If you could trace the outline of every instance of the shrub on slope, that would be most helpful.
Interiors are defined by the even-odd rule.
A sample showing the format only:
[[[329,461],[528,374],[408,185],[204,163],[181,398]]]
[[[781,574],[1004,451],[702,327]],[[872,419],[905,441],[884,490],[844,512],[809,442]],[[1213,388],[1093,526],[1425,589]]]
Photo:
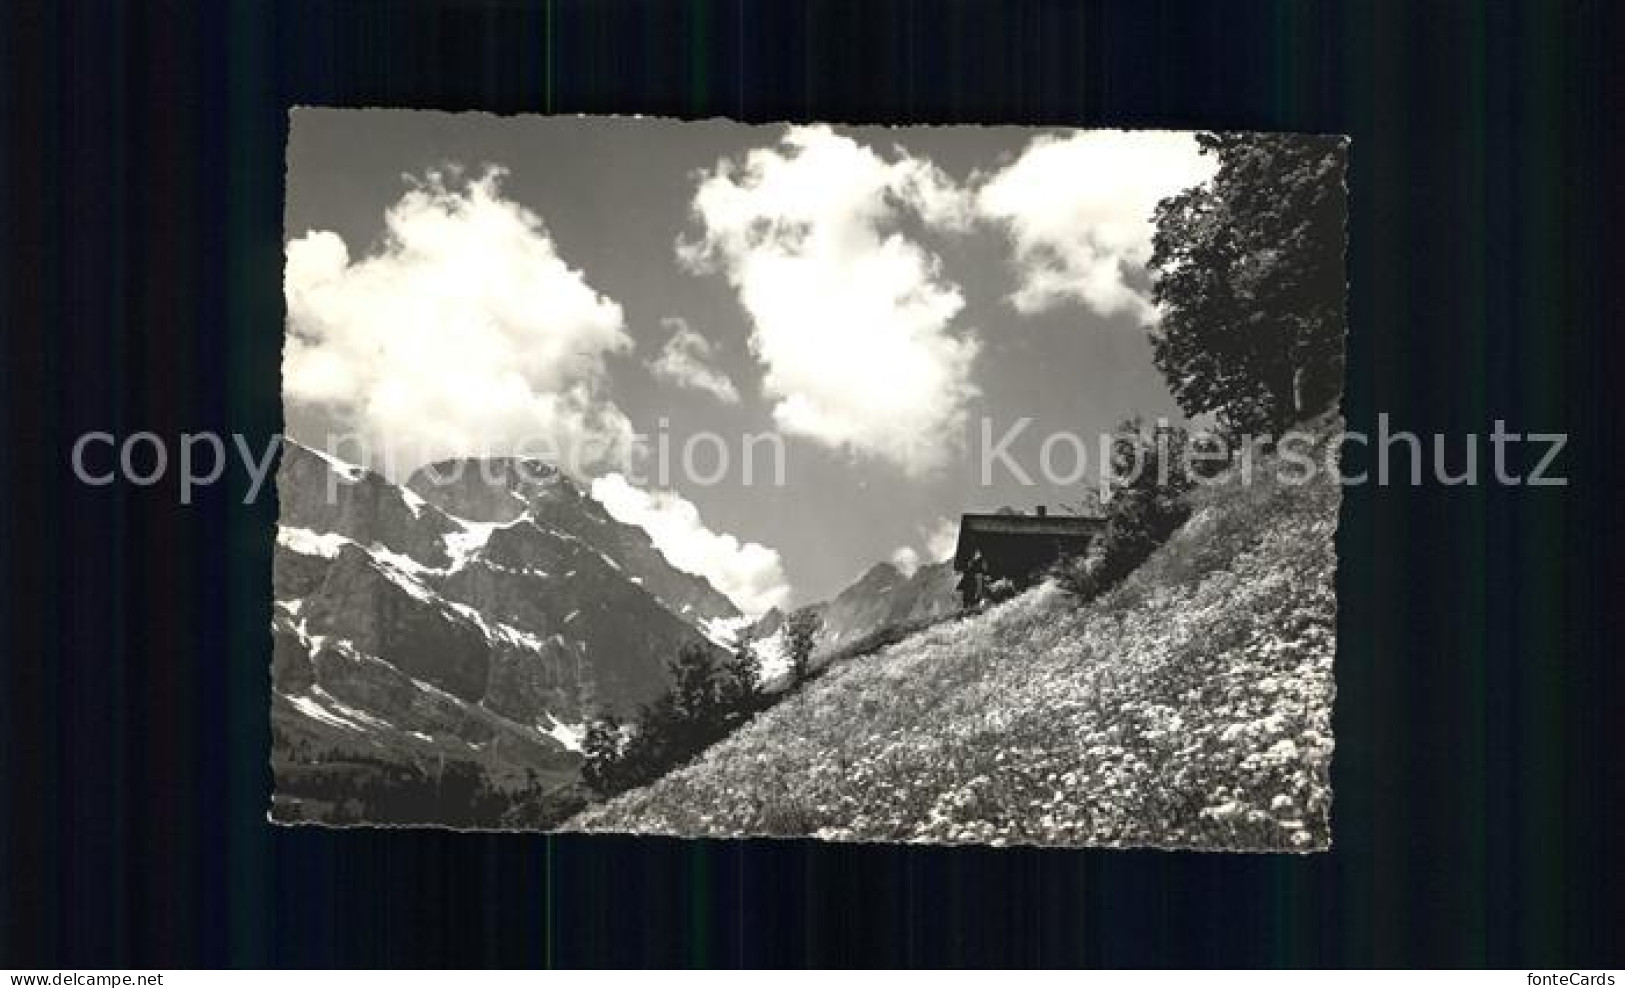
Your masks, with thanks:
[[[1084,608],[1048,583],[972,619],[933,627],[874,656],[831,668],[822,678],[711,748],[697,762],[577,817],[571,825],[583,829],[685,834],[815,835],[829,839],[1068,844],[1115,844],[1306,850],[1329,847],[1332,668],[1335,611],[1333,539],[1340,491],[1332,477],[1304,486],[1283,486],[1266,467],[1249,484],[1198,489],[1192,518],[1131,577]]]

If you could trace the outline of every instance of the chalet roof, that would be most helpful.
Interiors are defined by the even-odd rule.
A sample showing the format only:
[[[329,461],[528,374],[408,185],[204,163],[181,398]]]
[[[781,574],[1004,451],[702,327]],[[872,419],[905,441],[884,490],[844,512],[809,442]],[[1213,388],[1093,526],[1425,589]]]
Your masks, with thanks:
[[[1001,513],[968,513],[962,515],[954,561],[954,569],[961,569],[976,547],[990,539],[1037,537],[1065,542],[1086,543],[1105,523],[1105,519],[1099,517],[1072,515],[1036,515]]]

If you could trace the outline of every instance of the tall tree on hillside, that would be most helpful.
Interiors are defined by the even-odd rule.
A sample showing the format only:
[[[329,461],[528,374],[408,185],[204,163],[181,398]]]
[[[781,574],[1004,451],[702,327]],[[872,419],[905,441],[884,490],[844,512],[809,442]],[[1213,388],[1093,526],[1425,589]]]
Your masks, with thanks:
[[[608,713],[589,721],[583,743],[584,760],[581,772],[585,783],[601,796],[610,796],[623,788],[623,761],[625,738],[620,721],[613,715]]]
[[[1123,579],[1171,535],[1190,515],[1189,495],[1197,483],[1189,450],[1190,438],[1185,429],[1162,423],[1148,428],[1138,417],[1121,422],[1113,438],[1111,462],[1111,494],[1106,504],[1105,554],[1101,579],[1108,587]]]
[[[1161,318],[1151,331],[1155,359],[1185,414],[1215,413],[1222,427],[1233,434],[1278,434],[1295,421],[1328,407],[1340,394],[1343,369],[1346,141],[1337,137],[1249,134],[1199,134],[1201,153],[1215,155],[1219,165],[1212,181],[1161,201],[1155,212],[1154,250],[1149,265]]]
[[[804,607],[792,613],[786,620],[784,628],[785,646],[790,662],[792,682],[799,684],[807,678],[810,670],[810,661],[817,637],[822,628],[822,618],[816,610],[810,607]]]
[[[696,749],[712,742],[724,733],[725,685],[716,654],[710,648],[689,643],[680,649],[676,658],[667,664],[671,684],[669,691],[672,741],[684,751]]]
[[[724,660],[722,668],[724,701],[731,719],[744,719],[759,705],[761,695],[761,663],[756,653],[754,639],[747,631],[739,635],[731,655]]]
[[[1186,430],[1164,423],[1149,427],[1137,417],[1121,422],[1114,434],[1106,476],[1110,492],[1099,510],[1106,523],[1083,556],[1062,559],[1051,573],[1061,586],[1085,603],[1122,581],[1185,522],[1191,513],[1190,495],[1203,471],[1191,453],[1192,440]]]

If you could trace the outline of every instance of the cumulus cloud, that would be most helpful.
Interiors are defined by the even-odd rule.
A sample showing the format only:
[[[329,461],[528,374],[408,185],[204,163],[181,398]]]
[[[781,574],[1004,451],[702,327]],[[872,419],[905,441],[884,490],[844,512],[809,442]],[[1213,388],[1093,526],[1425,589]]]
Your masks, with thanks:
[[[694,504],[671,491],[647,491],[630,484],[621,473],[609,473],[593,481],[590,491],[611,516],[624,523],[636,525],[647,531],[655,547],[678,569],[705,577],[747,615],[757,615],[784,603],[790,593],[778,551],[753,542],[743,543],[731,534],[713,532],[704,525]]]
[[[650,368],[656,377],[680,386],[703,391],[728,404],[738,404],[739,393],[733,381],[722,371],[712,366],[712,345],[706,338],[691,328],[683,318],[668,317],[661,320],[662,327],[671,333],[657,358],[650,363]]]
[[[1124,312],[1144,321],[1155,315],[1148,296],[1130,281],[1150,259],[1153,212],[1158,200],[1210,179],[1215,166],[1211,157],[1202,157],[1192,135],[1186,133],[1082,131],[1064,135],[1043,135],[1034,139],[1017,159],[989,177],[977,190],[977,214],[1002,226],[1010,240],[1020,284],[1010,300],[1023,313],[1039,312],[1071,300],[1105,316]]]
[[[725,159],[701,176],[692,205],[700,236],[678,244],[679,259],[696,272],[721,272],[733,286],[752,324],[751,348],[765,368],[762,386],[779,429],[829,446],[888,461],[917,476],[941,466],[961,439],[966,405],[977,392],[968,376],[979,347],[973,336],[951,325],[965,303],[959,288],[941,274],[939,258],[897,230],[907,216],[937,228],[962,229],[974,219],[971,199],[932,164],[896,151],[889,159],[824,126],[790,128],[777,146],[752,150],[740,160]]]
[[[920,561],[919,554],[917,550],[910,546],[902,546],[895,550],[890,557],[890,562],[906,576],[911,576],[917,571]]]
[[[925,551],[929,560],[936,562],[952,558],[957,547],[959,532],[959,520],[952,518],[944,517],[939,519],[925,532]]]
[[[476,179],[430,171],[385,212],[386,233],[377,249],[356,259],[342,238],[331,232],[308,232],[287,245],[285,280],[289,331],[282,363],[285,399],[320,406],[355,432],[372,464],[398,476],[438,458],[509,453],[544,456],[576,469],[621,455],[633,433],[625,414],[603,394],[604,355],[629,348],[621,306],[591,288],[582,272],[565,263],[538,215],[503,196],[500,169],[490,169]]]
[[[957,546],[958,523],[954,518],[942,517],[921,531],[923,549],[917,549],[909,545],[901,546],[893,552],[890,558],[891,563],[906,575],[912,576],[922,564],[937,563],[951,558]]]
[[[920,549],[916,549],[911,546],[898,546],[892,554],[892,564],[906,577],[912,577],[920,567]]]

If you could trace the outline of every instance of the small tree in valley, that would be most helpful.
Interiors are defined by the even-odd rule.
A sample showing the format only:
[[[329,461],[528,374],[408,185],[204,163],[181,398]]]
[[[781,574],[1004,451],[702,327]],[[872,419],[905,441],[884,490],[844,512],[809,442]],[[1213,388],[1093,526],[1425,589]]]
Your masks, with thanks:
[[[722,669],[722,683],[723,701],[729,712],[730,720],[743,720],[755,710],[761,701],[761,664],[755,650],[755,642],[748,633],[743,633],[728,658],[724,661]]]
[[[810,671],[810,660],[823,623],[819,612],[807,606],[796,611],[787,618],[784,628],[785,646],[790,663],[792,682],[798,684],[805,681]]]
[[[671,741],[677,749],[686,752],[700,749],[725,733],[726,687],[714,649],[696,644],[690,644],[681,648],[676,659],[669,663],[668,670],[671,681],[670,700],[673,737]]]
[[[601,796],[609,796],[623,789],[623,750],[625,738],[621,722],[612,714],[604,714],[588,723],[582,747],[584,760],[581,772],[584,782]]]

